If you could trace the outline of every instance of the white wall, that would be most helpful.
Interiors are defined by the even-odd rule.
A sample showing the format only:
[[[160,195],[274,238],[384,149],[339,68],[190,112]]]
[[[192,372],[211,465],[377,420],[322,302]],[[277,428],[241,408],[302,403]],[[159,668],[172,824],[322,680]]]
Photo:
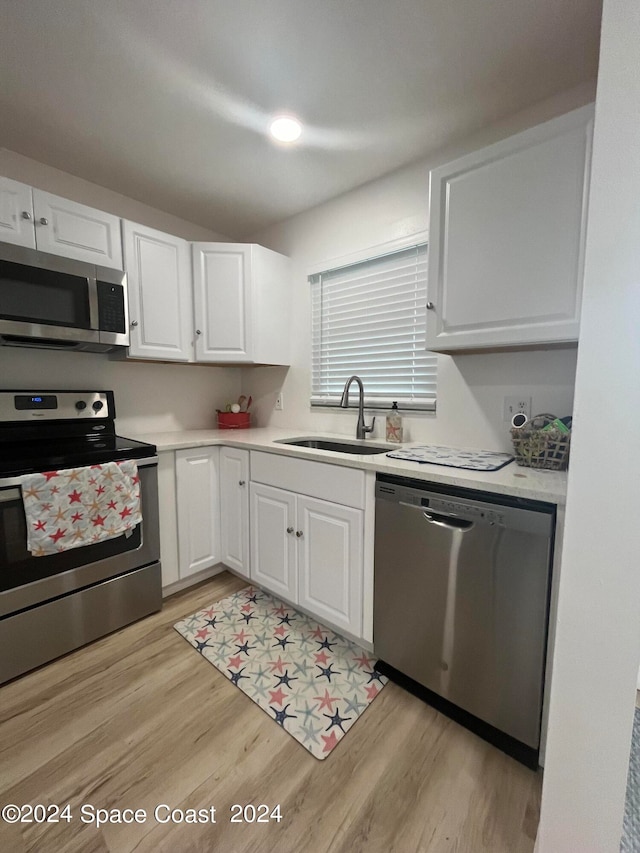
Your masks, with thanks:
[[[605,0],[597,97],[581,337],[577,366],[576,399],[556,637],[541,818],[537,844],[537,853],[618,853],[640,649],[640,527],[637,516],[640,475],[639,438],[640,384],[640,6],[636,0]]]
[[[200,225],[183,220],[167,212],[153,208],[139,201],[127,197],[98,185],[59,170],[4,148],[0,148],[0,175],[93,207],[150,227],[194,241],[202,240],[223,241],[229,239]]]
[[[182,429],[216,428],[215,410],[238,398],[240,385],[240,371],[236,368],[218,368],[205,365],[172,364],[113,361],[106,354],[75,353],[5,347],[0,347],[0,389],[64,390],[68,389],[113,390],[115,394],[118,433],[125,435],[154,431],[172,431]]]
[[[400,170],[252,236],[253,240],[292,257],[294,276],[292,335],[293,356],[290,369],[266,368],[243,372],[243,392],[254,396],[254,410],[260,423],[317,431],[323,430],[354,435],[356,417],[353,413],[310,411],[310,304],[307,271],[312,264],[322,262],[425,230],[428,224],[428,171],[434,166],[591,101],[594,94],[592,86],[583,86],[491,127],[412,166]],[[508,426],[503,420],[503,396],[522,392],[533,398],[533,413],[552,412],[562,417],[572,412],[576,349],[439,357],[437,414],[404,419],[407,440],[490,449],[510,449]],[[282,386],[284,394],[284,412],[273,412],[276,394]],[[378,419],[375,436],[384,436],[384,418]]]
[[[240,370],[233,368],[218,368],[204,365],[168,364],[111,361],[108,356],[88,353],[70,353],[0,347],[0,388],[53,389],[109,389],[115,392],[118,430],[121,434],[194,428],[210,428],[215,426],[215,409],[238,398],[240,386]],[[0,174],[62,196],[191,240],[226,240],[224,236],[35,161],[5,149],[0,149]]]

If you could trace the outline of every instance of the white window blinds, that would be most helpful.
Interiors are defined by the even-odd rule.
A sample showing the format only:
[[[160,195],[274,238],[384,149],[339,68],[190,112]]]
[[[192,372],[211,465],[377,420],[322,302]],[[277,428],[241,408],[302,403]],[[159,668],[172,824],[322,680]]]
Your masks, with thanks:
[[[437,357],[425,351],[426,309],[426,273],[427,245],[423,244],[310,276],[312,299],[312,406],[338,406],[346,379],[355,373],[362,379],[365,391],[365,405],[370,408],[387,408],[396,400],[402,409],[435,409]]]

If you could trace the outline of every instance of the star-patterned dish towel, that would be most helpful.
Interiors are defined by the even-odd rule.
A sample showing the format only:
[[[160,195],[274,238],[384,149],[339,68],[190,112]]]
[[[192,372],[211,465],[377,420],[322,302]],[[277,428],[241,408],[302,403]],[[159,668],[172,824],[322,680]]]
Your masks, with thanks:
[[[27,528],[27,548],[35,556],[43,556],[95,543],[124,534],[141,522],[140,483],[136,461],[129,460],[120,462],[110,462],[88,467],[68,469],[25,475],[21,481],[21,485]]]
[[[173,626],[204,657],[245,693],[288,733],[318,759],[326,758],[382,689],[388,680],[373,669],[374,657],[356,645],[314,620],[257,588],[248,587],[177,623]]]

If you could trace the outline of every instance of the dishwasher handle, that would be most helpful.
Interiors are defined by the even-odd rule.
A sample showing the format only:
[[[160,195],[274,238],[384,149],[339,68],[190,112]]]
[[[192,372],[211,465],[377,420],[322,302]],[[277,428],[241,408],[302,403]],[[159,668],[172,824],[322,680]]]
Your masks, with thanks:
[[[474,522],[467,520],[423,510],[423,516],[428,522],[453,530],[467,531],[474,527]]]
[[[474,527],[474,521],[461,518],[428,510],[421,506],[416,504],[412,504],[402,501],[398,502],[404,507],[420,511],[425,519],[430,523],[453,530],[467,531]]]

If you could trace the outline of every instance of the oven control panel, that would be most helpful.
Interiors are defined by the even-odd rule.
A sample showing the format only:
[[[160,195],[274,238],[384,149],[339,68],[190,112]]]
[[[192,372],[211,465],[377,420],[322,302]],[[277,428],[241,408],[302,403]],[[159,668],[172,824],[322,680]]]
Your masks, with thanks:
[[[0,422],[47,420],[106,419],[115,417],[112,391],[0,391]]]

